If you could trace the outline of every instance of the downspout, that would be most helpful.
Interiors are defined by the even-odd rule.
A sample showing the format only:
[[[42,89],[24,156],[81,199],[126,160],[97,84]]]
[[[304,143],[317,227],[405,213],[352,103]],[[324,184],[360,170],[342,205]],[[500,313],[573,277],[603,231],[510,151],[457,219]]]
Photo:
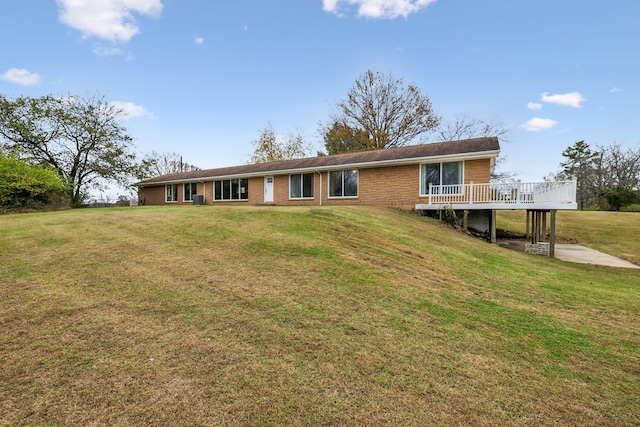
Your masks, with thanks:
[[[319,202],[319,206],[322,206],[322,193],[323,195],[322,188],[322,172],[320,172],[317,168],[316,171],[319,174],[320,178],[320,187]]]
[[[207,204],[206,199],[206,182],[205,182],[201,180],[199,182],[203,184],[203,203],[206,204]]]

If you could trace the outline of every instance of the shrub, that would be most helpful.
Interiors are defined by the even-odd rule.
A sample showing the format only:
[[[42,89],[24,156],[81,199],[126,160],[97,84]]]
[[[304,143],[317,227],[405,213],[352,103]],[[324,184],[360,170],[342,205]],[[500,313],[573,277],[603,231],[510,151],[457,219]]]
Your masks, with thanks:
[[[610,188],[606,189],[602,194],[602,196],[606,201],[612,210],[619,211],[624,207],[631,204],[637,203],[639,199],[637,192],[625,187],[617,186],[619,187]]]
[[[628,205],[621,209],[622,211],[627,212],[640,212],[640,203],[634,203],[636,204],[632,204]]]
[[[5,212],[10,211],[57,209],[69,205],[69,190],[64,180],[60,178],[54,169],[30,164],[14,153],[7,156],[0,153],[0,210]]]

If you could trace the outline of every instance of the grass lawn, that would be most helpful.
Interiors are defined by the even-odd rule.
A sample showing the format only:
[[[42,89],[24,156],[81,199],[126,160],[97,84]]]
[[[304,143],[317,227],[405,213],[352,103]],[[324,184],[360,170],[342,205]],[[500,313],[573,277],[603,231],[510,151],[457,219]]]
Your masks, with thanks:
[[[518,253],[468,237],[433,220],[386,208],[293,208],[188,206],[90,209],[48,213],[0,216],[0,425],[58,426],[77,425],[327,425],[387,425],[640,426],[640,271],[576,264]],[[560,233],[594,247],[617,247],[639,260],[636,216],[621,216],[620,224],[594,219],[601,231],[584,231],[594,224],[580,212],[564,223],[565,213],[559,213]],[[603,238],[623,230],[616,245]],[[500,215],[499,228],[508,221]]]

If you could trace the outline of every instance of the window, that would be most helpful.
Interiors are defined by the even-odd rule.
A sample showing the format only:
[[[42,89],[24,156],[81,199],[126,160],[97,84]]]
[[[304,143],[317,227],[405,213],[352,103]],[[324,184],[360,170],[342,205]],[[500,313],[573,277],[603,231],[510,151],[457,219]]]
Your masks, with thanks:
[[[308,173],[306,174],[298,174],[290,175],[290,193],[289,197],[293,199],[296,198],[314,198],[314,173]]]
[[[186,183],[188,184],[184,184],[184,186],[183,197],[184,201],[193,201],[193,196],[197,194],[197,184],[195,183]]]
[[[173,184],[171,185],[166,185],[166,202],[177,202],[178,200],[178,186],[177,184]]]
[[[463,193],[463,162],[448,162],[444,163],[423,164],[421,168],[421,195],[429,195],[429,184],[436,186],[444,186],[438,187],[432,189],[432,194],[459,194]]]
[[[230,180],[223,180],[215,181],[214,186],[214,200],[218,201],[227,200],[248,200],[248,179],[232,179]]]
[[[329,197],[358,197],[358,170],[342,170],[340,171],[335,171],[329,172]]]

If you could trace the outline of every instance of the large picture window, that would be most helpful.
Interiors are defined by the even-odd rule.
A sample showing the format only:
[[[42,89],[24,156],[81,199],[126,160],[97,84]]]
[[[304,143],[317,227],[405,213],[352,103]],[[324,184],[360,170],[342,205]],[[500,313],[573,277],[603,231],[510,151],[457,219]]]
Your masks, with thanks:
[[[429,185],[438,186],[432,189],[432,194],[461,194],[463,191],[463,162],[447,162],[443,163],[423,164],[421,168],[421,195],[429,195]]]
[[[229,180],[223,180],[215,181],[214,186],[214,200],[218,201],[227,200],[248,200],[248,179],[231,179]]]
[[[193,201],[193,196],[197,194],[197,184],[195,183],[186,183],[188,184],[184,184],[183,193],[183,200],[186,201]]]
[[[358,197],[358,170],[342,170],[340,171],[333,171],[329,172],[329,197]]]
[[[176,184],[172,184],[170,185],[166,185],[166,192],[165,190],[166,198],[166,202],[177,202],[178,200],[178,185]]]
[[[289,196],[291,199],[302,198],[314,198],[314,173],[307,173],[305,174],[296,174],[290,175]]]

